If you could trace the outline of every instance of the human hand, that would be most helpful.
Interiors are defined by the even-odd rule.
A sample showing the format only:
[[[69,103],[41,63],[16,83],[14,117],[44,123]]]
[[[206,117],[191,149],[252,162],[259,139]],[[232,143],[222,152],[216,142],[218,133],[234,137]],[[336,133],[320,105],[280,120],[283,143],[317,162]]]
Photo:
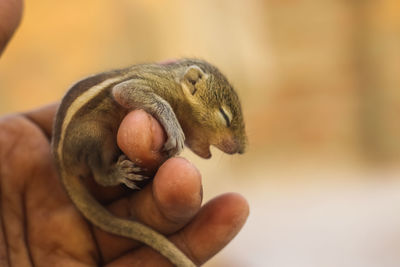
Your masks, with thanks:
[[[2,232],[0,236],[0,265],[31,266],[88,266],[101,264],[108,266],[170,266],[169,262],[153,250],[134,241],[106,233],[87,222],[75,208],[60,184],[50,153],[49,139],[56,104],[29,113],[9,116],[0,120],[0,171],[1,185],[0,189],[1,201]],[[183,158],[172,158],[163,163],[151,183],[146,186],[141,191],[128,194],[119,187],[106,190],[93,184],[88,184],[93,194],[99,197],[105,206],[119,217],[132,217],[148,225],[157,231],[166,235],[187,255],[197,264],[202,264],[226,245],[237,233],[247,218],[248,212],[247,202],[238,194],[223,194],[201,207],[201,176],[193,165]],[[142,111],[133,111],[123,120],[117,142],[128,156],[141,159],[142,163],[150,168],[155,168],[163,159],[157,148],[161,148],[165,138],[162,128],[156,120]]]

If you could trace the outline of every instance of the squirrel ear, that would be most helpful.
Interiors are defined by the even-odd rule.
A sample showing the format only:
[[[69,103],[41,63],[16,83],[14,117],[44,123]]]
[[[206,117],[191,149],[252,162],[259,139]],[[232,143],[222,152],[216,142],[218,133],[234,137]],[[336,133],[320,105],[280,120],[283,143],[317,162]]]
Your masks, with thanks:
[[[188,90],[193,96],[196,91],[196,83],[204,76],[204,72],[197,66],[195,65],[191,65],[193,66],[189,66],[185,72],[185,73],[182,80],[185,86],[183,87]]]

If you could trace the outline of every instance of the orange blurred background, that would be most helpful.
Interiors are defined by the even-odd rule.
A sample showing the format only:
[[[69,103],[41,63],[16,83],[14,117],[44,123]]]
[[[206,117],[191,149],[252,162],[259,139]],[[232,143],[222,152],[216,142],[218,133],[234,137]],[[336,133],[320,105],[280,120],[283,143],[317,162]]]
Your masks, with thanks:
[[[209,262],[206,266],[398,266],[400,261],[400,122],[400,2],[396,0],[366,1],[313,0],[291,1],[255,0],[189,1],[177,0],[63,1],[36,0],[26,1],[22,24],[0,59],[0,115],[31,109],[60,99],[71,84],[87,75],[132,64],[181,57],[197,57],[205,59],[218,66],[234,85],[242,100],[250,144],[248,153],[242,156],[227,156],[213,149],[214,158],[208,161],[201,160],[186,150],[184,154],[198,166],[203,175],[205,200],[227,191],[241,192],[249,201],[252,212],[243,230],[228,247]]]

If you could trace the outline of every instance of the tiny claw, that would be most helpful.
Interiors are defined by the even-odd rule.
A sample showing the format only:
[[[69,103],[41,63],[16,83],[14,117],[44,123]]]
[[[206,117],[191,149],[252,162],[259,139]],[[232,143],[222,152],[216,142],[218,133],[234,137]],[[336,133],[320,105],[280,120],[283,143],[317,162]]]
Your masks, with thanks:
[[[123,184],[131,189],[136,190],[140,190],[141,188],[136,185],[133,181],[126,179],[122,181]]]

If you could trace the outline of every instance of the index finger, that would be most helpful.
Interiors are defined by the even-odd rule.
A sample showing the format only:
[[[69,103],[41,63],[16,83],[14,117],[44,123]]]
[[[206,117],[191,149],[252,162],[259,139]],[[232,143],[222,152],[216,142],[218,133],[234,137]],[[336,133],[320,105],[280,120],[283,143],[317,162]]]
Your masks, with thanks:
[[[117,135],[117,143],[119,147],[127,157],[133,160],[139,159],[141,164],[148,169],[156,169],[166,158],[161,151],[166,139],[166,136],[162,127],[154,117],[142,110],[134,110],[127,114],[121,123]]]
[[[116,141],[119,147],[132,161],[139,162],[139,166],[150,171],[146,174],[152,176],[158,167],[165,159],[160,151],[165,141],[164,131],[160,124],[151,116],[143,110],[133,110],[125,116],[121,123],[116,137]],[[104,204],[109,203],[133,191],[131,191],[121,186],[111,186],[105,187],[101,186],[94,181],[94,179],[86,179],[86,184],[90,189],[91,192],[98,200]]]

